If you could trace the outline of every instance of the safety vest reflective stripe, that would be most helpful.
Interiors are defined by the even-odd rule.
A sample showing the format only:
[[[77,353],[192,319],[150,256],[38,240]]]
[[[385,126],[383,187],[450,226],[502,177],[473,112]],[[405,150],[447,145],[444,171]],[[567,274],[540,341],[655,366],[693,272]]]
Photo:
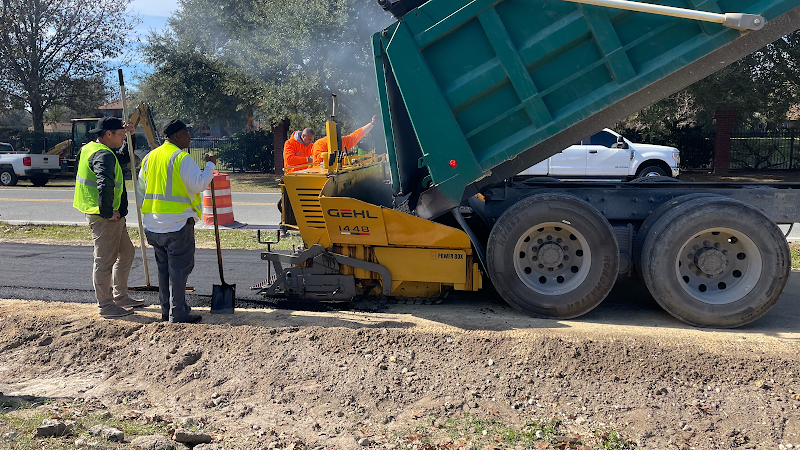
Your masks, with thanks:
[[[88,180],[83,178],[78,175],[76,175],[76,181],[81,184],[92,187],[97,187],[97,183],[96,180]],[[121,189],[123,184],[119,183],[115,183],[115,189]]]
[[[187,197],[173,195],[173,175],[175,171],[175,160],[181,155],[182,151],[179,149],[172,154],[169,161],[166,174],[166,194],[150,193],[145,193],[145,199],[176,202],[179,203],[191,204],[191,199]]]
[[[167,143],[149,153],[143,164],[145,171],[146,190],[143,203],[142,213],[175,214],[183,213],[189,206],[193,208],[200,218],[200,197],[199,192],[194,198],[190,198],[183,181],[180,177],[180,165],[183,159],[188,155],[173,144]],[[159,177],[160,171],[157,165],[162,164],[168,153],[169,159],[166,166],[165,178]]]
[[[97,184],[97,176],[91,168],[89,164],[90,159],[97,151],[104,150],[114,152],[106,146],[98,142],[90,142],[82,147],[80,154],[76,179],[76,184],[73,205],[78,210],[87,214],[100,214],[98,201],[99,191]],[[121,168],[115,154],[114,179],[114,194],[112,206],[114,210],[118,210],[121,203],[121,197],[123,186],[123,176]]]

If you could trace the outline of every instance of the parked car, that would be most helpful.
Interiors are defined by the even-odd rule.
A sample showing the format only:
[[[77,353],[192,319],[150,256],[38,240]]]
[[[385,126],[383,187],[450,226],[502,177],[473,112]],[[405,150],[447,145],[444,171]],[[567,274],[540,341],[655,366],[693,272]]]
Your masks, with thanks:
[[[5,186],[13,186],[17,184],[18,180],[30,180],[34,186],[44,186],[50,178],[56,175],[61,171],[59,157],[55,155],[29,154],[24,152],[15,151],[11,144],[4,143],[0,143],[0,185]]]
[[[531,175],[573,178],[601,178],[632,179],[641,177],[662,176],[678,177],[680,158],[678,149],[666,146],[636,143],[631,142],[612,130],[606,128],[590,137],[569,147],[561,152],[523,171],[519,175]]]

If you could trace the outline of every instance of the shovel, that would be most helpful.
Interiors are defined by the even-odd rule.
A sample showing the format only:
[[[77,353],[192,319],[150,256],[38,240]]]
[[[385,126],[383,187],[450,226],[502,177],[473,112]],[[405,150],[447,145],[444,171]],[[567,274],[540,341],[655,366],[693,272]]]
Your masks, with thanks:
[[[212,179],[210,188],[212,197],[212,205],[215,233],[216,245],[221,285],[213,285],[211,307],[211,314],[234,314],[235,292],[236,284],[230,285],[225,283],[223,273],[222,258],[219,234],[218,222],[215,198],[215,190],[213,178]]]

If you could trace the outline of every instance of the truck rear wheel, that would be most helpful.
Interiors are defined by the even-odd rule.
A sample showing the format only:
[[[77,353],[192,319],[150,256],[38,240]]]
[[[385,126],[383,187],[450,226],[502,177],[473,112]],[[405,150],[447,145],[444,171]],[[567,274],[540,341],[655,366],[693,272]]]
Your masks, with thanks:
[[[46,185],[49,180],[48,178],[40,177],[37,177],[29,179],[34,187],[41,187]]]
[[[784,290],[791,270],[790,252],[786,240],[777,225],[757,209],[742,202],[717,196],[692,199],[677,205],[663,215],[649,231],[643,245],[641,259],[641,272],[645,282],[654,298],[665,310],[678,319],[695,326],[730,328],[744,325],[761,317],[777,302]]]
[[[610,291],[616,280],[619,262],[619,249],[612,228],[603,216],[592,206],[575,197],[555,194],[544,194],[527,198],[514,205],[500,217],[490,234],[487,246],[487,260],[489,275],[497,291],[513,307],[531,316],[561,319],[569,319],[585,314],[600,304]]]
[[[18,181],[18,177],[12,169],[0,169],[0,185],[7,186],[15,186]]]
[[[642,224],[637,232],[634,240],[633,255],[634,264],[640,274],[642,262],[641,257],[643,247],[650,230],[659,222],[662,216],[676,206],[690,200],[698,198],[711,197],[719,199],[726,198],[715,194],[709,193],[693,193],[674,198],[663,203],[648,216]]]

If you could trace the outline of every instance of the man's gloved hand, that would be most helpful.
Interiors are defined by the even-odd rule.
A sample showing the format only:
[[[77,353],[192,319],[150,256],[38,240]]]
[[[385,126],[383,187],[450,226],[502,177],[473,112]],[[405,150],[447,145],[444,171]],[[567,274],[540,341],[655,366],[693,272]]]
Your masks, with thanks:
[[[211,153],[207,153],[204,158],[206,162],[211,162],[215,164],[216,166],[217,162],[217,157]]]

